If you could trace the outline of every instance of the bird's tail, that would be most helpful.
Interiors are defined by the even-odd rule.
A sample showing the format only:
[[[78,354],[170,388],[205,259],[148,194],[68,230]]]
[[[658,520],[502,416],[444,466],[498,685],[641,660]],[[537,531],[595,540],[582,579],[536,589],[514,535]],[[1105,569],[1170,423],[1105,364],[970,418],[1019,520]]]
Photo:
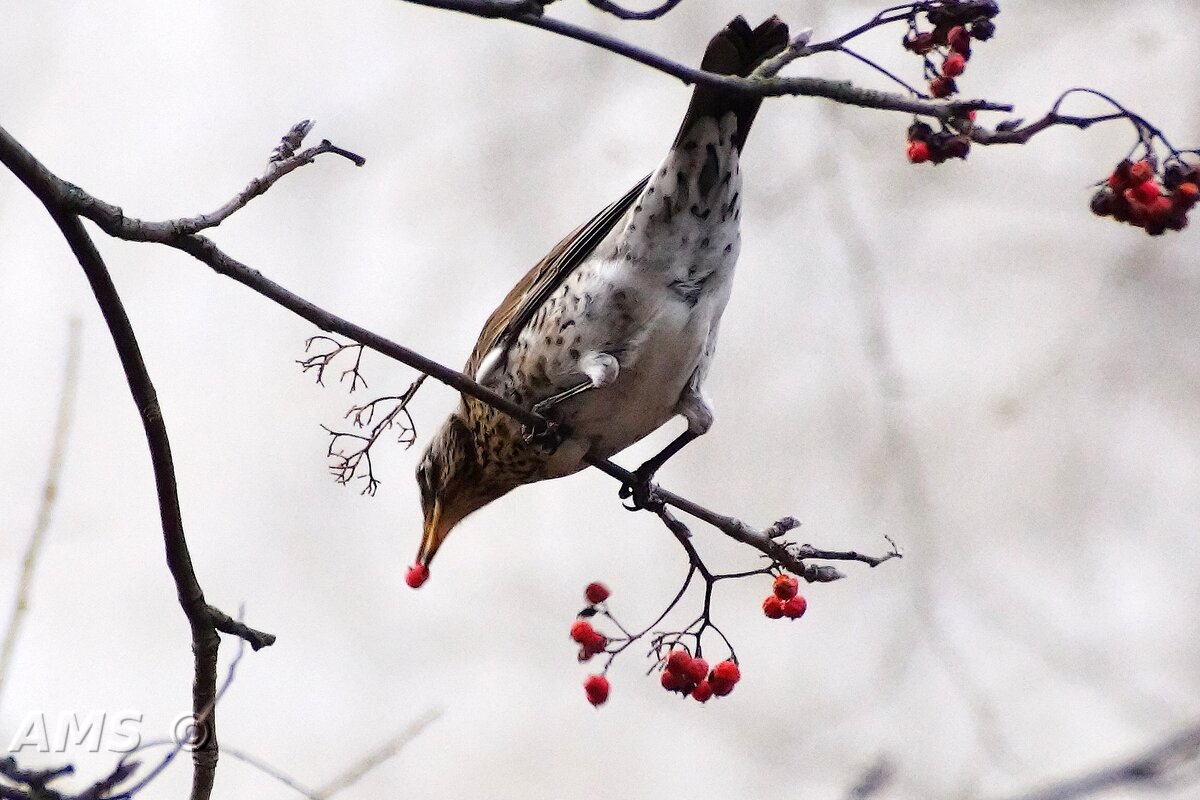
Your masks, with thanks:
[[[745,77],[766,60],[782,51],[788,44],[789,34],[787,25],[776,16],[771,17],[752,30],[743,17],[738,16],[710,40],[700,67],[713,73]],[[702,119],[712,117],[718,120],[731,111],[736,114],[737,126],[733,136],[733,143],[740,151],[760,105],[761,98],[704,85],[697,85],[675,142],[679,145],[693,125]]]

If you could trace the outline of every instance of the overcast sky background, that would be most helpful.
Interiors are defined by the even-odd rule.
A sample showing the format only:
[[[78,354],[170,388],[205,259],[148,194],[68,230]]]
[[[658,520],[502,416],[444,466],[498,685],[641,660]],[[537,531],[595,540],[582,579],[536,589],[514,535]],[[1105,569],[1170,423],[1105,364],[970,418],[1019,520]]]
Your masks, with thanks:
[[[800,98],[768,101],[746,146],[742,258],[709,386],[718,423],[659,475],[672,489],[759,526],[790,513],[805,523],[798,536],[821,547],[881,552],[891,534],[907,557],[808,591],[809,615],[793,625],[761,617],[768,580],[721,585],[716,613],[742,658],[744,680],[732,696],[704,706],[665,695],[635,652],[616,659],[611,701],[598,712],[586,704],[568,630],[587,581],[605,579],[624,624],[645,625],[665,606],[685,572],[683,552],[653,517],[623,512],[612,481],[593,472],[520,490],[469,519],[448,542],[420,593],[402,584],[421,532],[412,473],[421,447],[380,449],[376,498],[334,484],[324,468],[325,433],[354,401],[333,381],[323,390],[295,366],[312,326],[173,250],[98,238],[141,341],[170,429],[193,560],[209,601],[280,637],[275,647],[246,656],[220,709],[220,738],[316,787],[434,708],[444,713],[401,753],[343,795],[448,798],[840,797],[881,756],[897,768],[886,798],[998,798],[1129,754],[1200,718],[1200,268],[1197,229],[1154,239],[1088,213],[1089,184],[1104,177],[1133,141],[1127,126],[1046,132],[1027,147],[978,148],[966,163],[914,168],[903,161],[906,118]],[[688,90],[648,68],[540,31],[392,2],[8,2],[0,30],[0,123],[59,175],[140,218],[163,219],[215,209],[260,171],[279,137],[297,120],[368,159],[364,169],[331,157],[296,172],[211,234],[226,251],[321,306],[451,365],[462,364],[485,317],[534,259],[660,161],[687,104]],[[0,415],[0,613],[5,615],[42,488],[70,316],[84,320],[79,401],[54,517],[23,636],[0,706],[0,741],[6,744],[32,713],[141,711],[149,739],[190,707],[190,638],[163,560],[152,476],[136,411],[86,282],[41,206],[6,172],[0,175],[0,330],[5,338]],[[1200,53],[1200,9],[1190,1],[1056,3],[1007,0],[995,40],[978,47],[960,86],[1036,117],[1068,86],[1093,85],[1126,100],[1185,145],[1200,143],[1194,76]],[[693,64],[729,17],[777,14],[825,39],[852,27],[878,9],[867,3],[687,2],[659,24],[618,23],[567,0],[548,9]],[[294,792],[231,758],[222,758],[215,797],[292,797]],[[915,81],[920,66],[890,30],[864,38],[859,48]],[[455,402],[453,392],[430,382],[413,407],[422,435],[431,433]],[[753,568],[757,560],[697,524],[697,544],[719,569]],[[826,55],[791,70],[886,85],[850,60]],[[413,374],[370,354],[363,360],[372,393],[395,393]],[[190,779],[190,765],[177,762],[144,796],[179,797]],[[113,755],[72,753],[85,781],[110,766]],[[618,459],[632,467],[677,432],[672,426]],[[25,766],[62,761],[24,752]]]

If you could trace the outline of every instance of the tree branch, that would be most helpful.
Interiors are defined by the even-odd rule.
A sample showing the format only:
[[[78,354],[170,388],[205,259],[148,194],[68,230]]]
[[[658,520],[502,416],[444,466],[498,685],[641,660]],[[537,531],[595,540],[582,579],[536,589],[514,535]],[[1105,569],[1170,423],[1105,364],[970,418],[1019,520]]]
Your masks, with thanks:
[[[154,387],[145,365],[133,330],[115,286],[99,253],[78,218],[52,204],[46,206],[87,277],[113,339],[145,431],[155,475],[168,567],[176,584],[178,599],[191,627],[194,662],[193,711],[198,715],[215,701],[217,653],[220,641],[192,565],[184,532],[168,435]],[[217,744],[215,734],[215,714],[210,713],[207,722],[210,734],[193,753],[194,768],[191,796],[194,800],[206,800],[211,794],[217,758]]]
[[[196,577],[185,536],[168,434],[154,388],[134,332],[111,276],[92,240],[64,197],[77,190],[53,176],[0,128],[0,158],[44,204],[66,240],[86,276],[111,335],[144,428],[155,477],[167,563],[176,586],[178,599],[190,625],[194,657],[193,710],[198,718],[208,710],[206,736],[193,753],[194,768],[191,796],[194,800],[206,800],[211,794],[218,752],[215,731],[216,665],[219,642],[217,623],[263,647],[270,635],[233,628],[214,616]]]
[[[1012,105],[980,100],[937,100],[914,98],[889,92],[858,87],[847,81],[802,76],[792,77],[753,76],[748,78],[717,74],[689,67],[615,37],[541,14],[541,7],[526,0],[403,0],[407,2],[487,18],[499,18],[542,29],[601,48],[676,78],[688,85],[703,84],[762,97],[789,96],[821,97],[850,105],[879,110],[896,111],[934,118],[944,121],[964,116],[971,110],[1012,112]],[[825,51],[815,47],[799,49],[789,60]]]
[[[177,221],[146,222],[125,216],[118,207],[108,204],[54,175],[6,131],[0,127],[0,161],[10,168],[49,208],[61,208],[88,218],[113,237],[132,241],[157,242],[188,253],[218,273],[239,282],[327,332],[340,334],[428,375],[462,393],[487,403],[522,423],[539,429],[551,424],[548,420],[479,384],[466,375],[340,317],[299,296],[245,264],[229,256],[204,235],[174,233]],[[720,514],[665,489],[655,488],[658,499],[717,528],[731,538],[755,548],[785,568],[811,582],[828,582],[844,576],[832,567],[803,564],[802,557],[785,542],[778,541],[779,533],[767,533],[790,521],[785,530],[797,527],[795,521],[785,517],[766,531],[757,530],[734,517]],[[625,484],[631,481],[632,473],[606,459],[588,456],[586,462]],[[861,555],[823,551],[827,560],[865,560]],[[878,560],[883,561],[900,555],[894,548]]]

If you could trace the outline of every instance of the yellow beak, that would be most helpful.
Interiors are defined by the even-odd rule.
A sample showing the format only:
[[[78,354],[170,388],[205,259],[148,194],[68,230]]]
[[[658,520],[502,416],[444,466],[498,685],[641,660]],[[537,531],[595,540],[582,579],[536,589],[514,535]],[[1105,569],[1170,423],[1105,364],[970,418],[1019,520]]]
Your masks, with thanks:
[[[448,531],[442,523],[442,506],[440,500],[435,500],[434,504],[425,521],[423,537],[417,555],[416,562],[427,567],[446,537]]]

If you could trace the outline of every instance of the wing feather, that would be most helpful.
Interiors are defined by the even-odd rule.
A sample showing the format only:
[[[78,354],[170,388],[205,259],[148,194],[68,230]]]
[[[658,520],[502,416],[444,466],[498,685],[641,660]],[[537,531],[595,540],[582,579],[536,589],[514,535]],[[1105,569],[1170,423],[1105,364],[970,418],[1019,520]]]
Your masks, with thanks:
[[[469,375],[474,375],[485,357],[497,349],[496,363],[502,363],[509,348],[534,315],[582,262],[590,256],[600,242],[604,240],[640,195],[649,180],[649,175],[640,181],[620,199],[604,209],[561,241],[518,282],[489,317],[468,360],[464,371]]]

